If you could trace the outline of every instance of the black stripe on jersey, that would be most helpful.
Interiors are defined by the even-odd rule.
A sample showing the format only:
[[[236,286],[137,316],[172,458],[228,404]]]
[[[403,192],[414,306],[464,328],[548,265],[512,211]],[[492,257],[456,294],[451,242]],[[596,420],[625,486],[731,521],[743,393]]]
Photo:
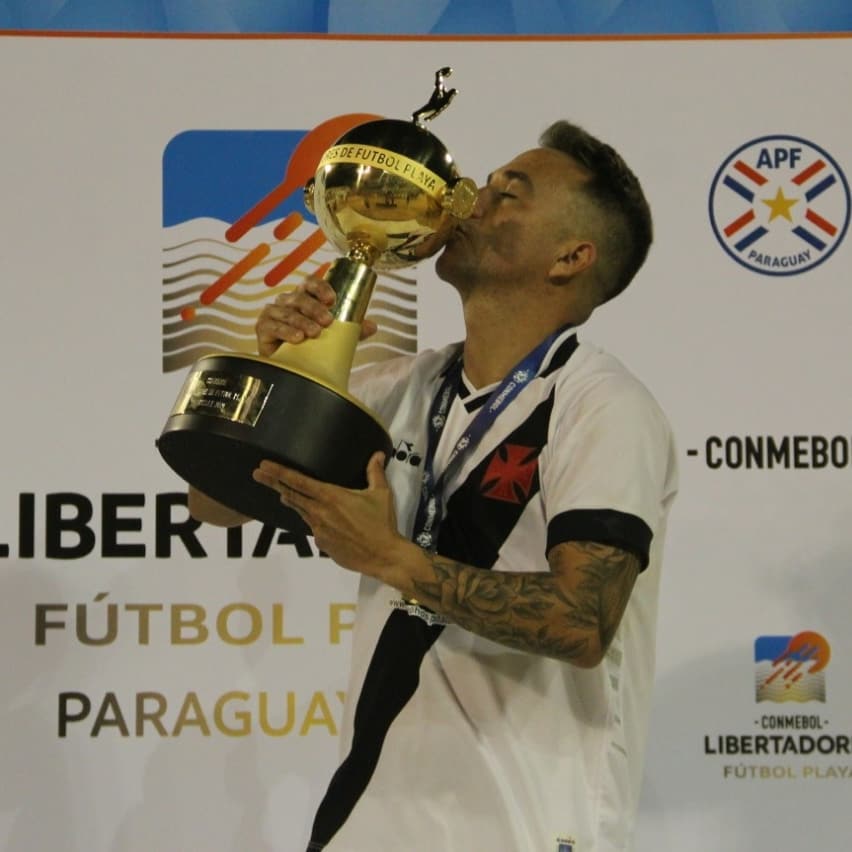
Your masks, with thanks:
[[[563,366],[571,356],[579,344],[576,334],[572,334],[558,346],[546,367],[539,373],[539,378],[544,378]],[[463,381],[459,381],[459,397],[464,403],[466,410],[470,413],[482,407],[489,398],[491,393],[472,394]]]
[[[647,567],[651,542],[653,534],[649,526],[639,517],[631,514],[613,510],[597,509],[576,509],[564,512],[554,517],[548,524],[547,551],[557,544],[568,541],[590,541],[619,548],[634,554],[640,559],[642,571]]]
[[[483,393],[471,399],[463,399],[463,403],[467,411],[471,413],[479,409],[486,403],[490,396],[490,393]],[[462,399],[462,393],[458,394]],[[469,396],[469,394],[465,394],[465,396]]]
[[[440,554],[477,567],[489,569],[496,563],[499,552],[527,505],[539,492],[538,456],[547,442],[549,422],[556,392],[552,389],[550,395],[471,472],[464,483],[453,493],[448,502],[446,516],[440,528],[438,550]],[[517,475],[512,482],[512,475],[525,472],[527,477]],[[494,498],[498,493],[503,495],[503,499]]]
[[[482,393],[469,400],[470,392],[462,394],[459,390],[459,398],[464,404],[464,406],[468,413],[471,414],[481,408],[488,400],[491,395],[490,393]],[[464,382],[459,382],[459,387],[464,387]]]
[[[572,334],[559,345],[546,367],[540,372],[539,377],[543,378],[549,375],[561,367],[565,365],[578,346],[579,342],[576,334]]]
[[[496,385],[492,385],[489,389],[473,389],[469,387],[463,374],[459,378],[457,391],[459,400],[463,403],[466,410],[470,413],[480,408],[490,397]]]
[[[349,753],[334,774],[314,819],[309,850],[322,849],[345,822],[367,785],[376,767],[385,737],[393,721],[417,689],[421,662],[444,628],[438,625],[428,626],[424,620],[400,610],[395,610],[390,615],[377,642],[357,703],[353,723],[353,740]]]

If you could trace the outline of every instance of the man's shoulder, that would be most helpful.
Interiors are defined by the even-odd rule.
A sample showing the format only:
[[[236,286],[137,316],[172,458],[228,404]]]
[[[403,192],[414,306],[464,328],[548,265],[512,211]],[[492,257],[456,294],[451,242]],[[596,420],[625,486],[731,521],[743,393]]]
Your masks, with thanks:
[[[574,383],[592,388],[602,388],[608,390],[620,389],[626,392],[632,391],[654,397],[645,383],[621,359],[595,343],[582,340],[578,344],[575,353],[566,365],[566,369],[561,370],[560,381],[567,384]]]
[[[383,399],[402,388],[407,388],[414,391],[427,386],[439,376],[459,349],[459,343],[453,343],[439,349],[429,349],[413,354],[396,355],[361,367],[353,371],[350,381],[350,389],[353,394],[366,402],[370,399]]]
[[[573,355],[557,377],[557,391],[566,406],[581,406],[587,409],[605,408],[612,410],[644,410],[657,420],[667,424],[667,419],[656,397],[644,380],[638,377],[621,359],[594,343],[581,341]]]

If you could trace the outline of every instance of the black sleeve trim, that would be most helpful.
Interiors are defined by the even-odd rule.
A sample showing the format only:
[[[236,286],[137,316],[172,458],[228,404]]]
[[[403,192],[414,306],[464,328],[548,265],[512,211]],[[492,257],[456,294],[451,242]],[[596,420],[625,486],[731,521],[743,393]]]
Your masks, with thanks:
[[[589,510],[571,510],[560,514],[553,518],[548,525],[547,538],[547,552],[557,544],[569,541],[590,541],[619,548],[634,554],[639,558],[642,570],[647,567],[653,531],[640,517],[631,514],[613,510],[599,509]]]

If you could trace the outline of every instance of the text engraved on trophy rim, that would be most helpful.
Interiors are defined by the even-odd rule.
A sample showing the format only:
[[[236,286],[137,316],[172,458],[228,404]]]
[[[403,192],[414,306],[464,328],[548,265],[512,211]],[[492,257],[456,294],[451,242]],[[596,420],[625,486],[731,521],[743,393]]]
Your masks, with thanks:
[[[409,182],[425,192],[436,196],[446,185],[446,181],[419,162],[403,155],[383,148],[362,144],[346,144],[334,146],[327,150],[321,159],[318,167],[319,171],[326,166],[343,163],[376,167],[393,174]]]

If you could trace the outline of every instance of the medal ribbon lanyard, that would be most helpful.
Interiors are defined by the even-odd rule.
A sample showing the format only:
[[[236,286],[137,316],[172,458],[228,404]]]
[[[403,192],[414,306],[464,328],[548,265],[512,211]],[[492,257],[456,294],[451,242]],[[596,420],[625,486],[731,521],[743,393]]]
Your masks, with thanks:
[[[457,356],[446,371],[441,385],[432,403],[429,415],[427,448],[425,454],[420,498],[413,531],[413,540],[424,549],[435,552],[437,545],[439,528],[445,512],[444,491],[446,487],[498,417],[532,379],[537,376],[548,352],[555,341],[571,325],[566,325],[551,334],[519,361],[491,394],[472,422],[457,441],[451,452],[444,470],[436,480],[434,469],[434,462],[438,444],[446,424],[447,417],[457,394],[462,370],[462,356]]]

